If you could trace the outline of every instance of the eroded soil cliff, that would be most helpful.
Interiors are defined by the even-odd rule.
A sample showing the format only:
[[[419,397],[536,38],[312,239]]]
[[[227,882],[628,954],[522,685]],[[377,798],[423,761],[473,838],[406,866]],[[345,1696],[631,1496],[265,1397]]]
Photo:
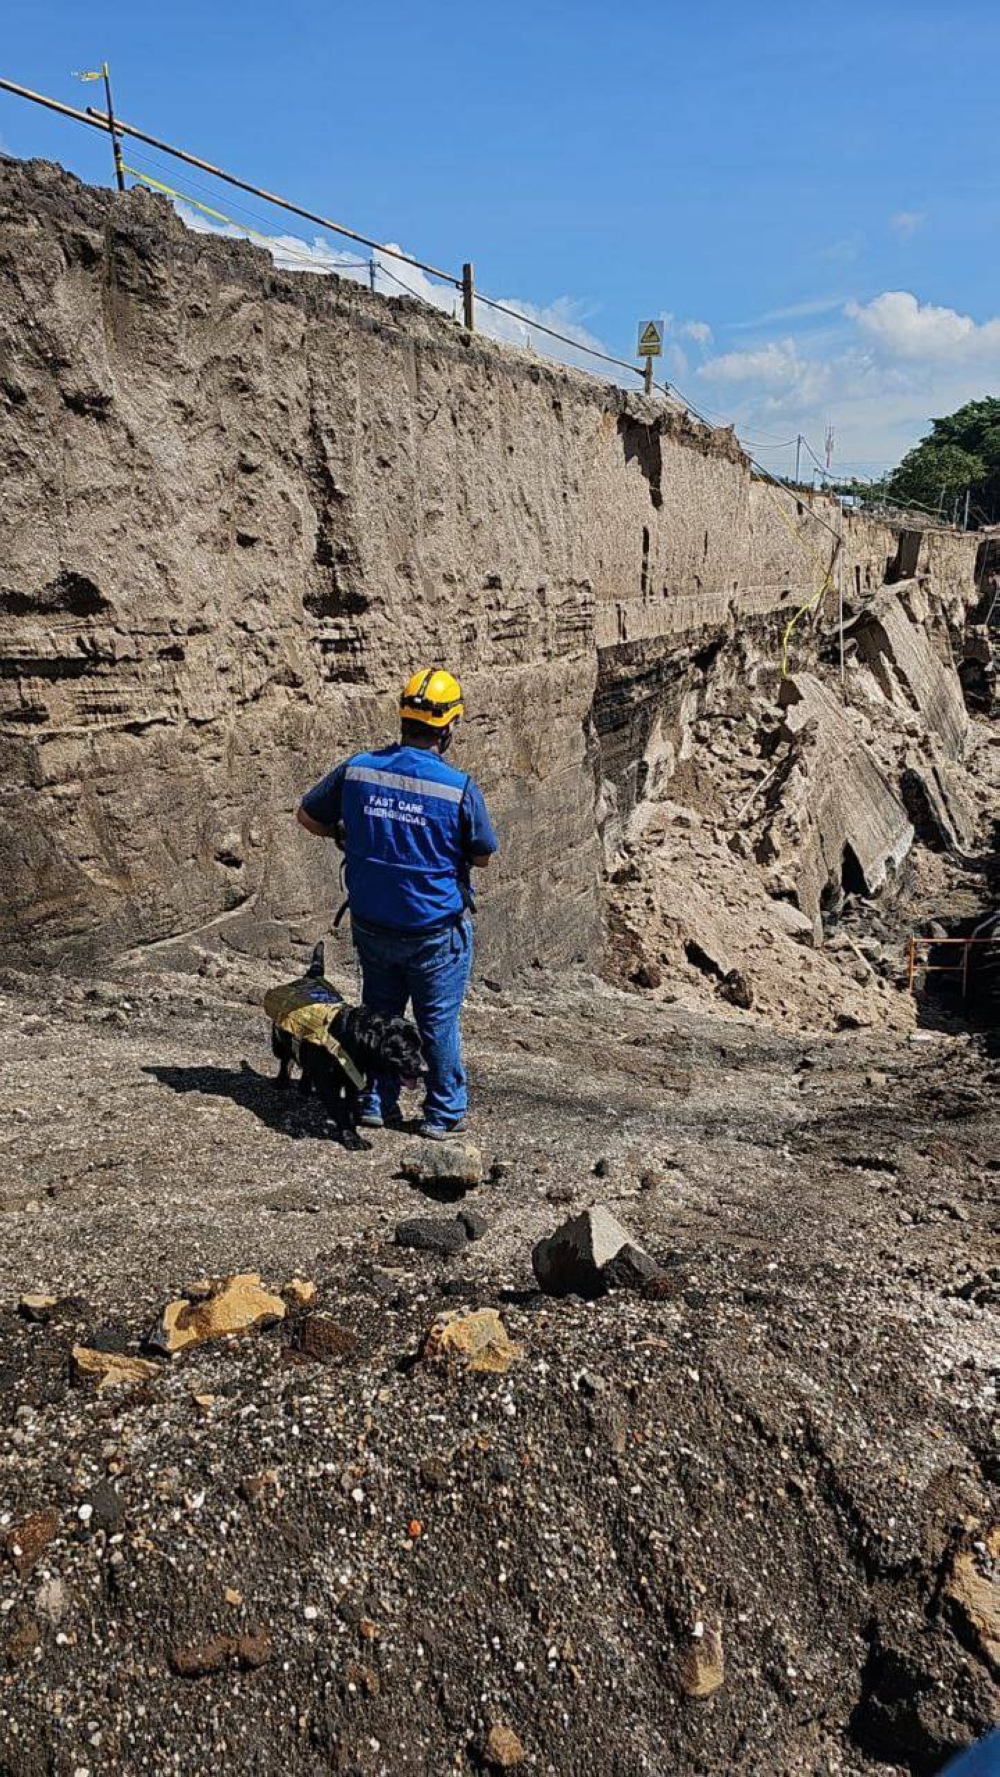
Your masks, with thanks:
[[[997,1290],[994,1036],[960,999],[910,994],[906,940],[968,927],[996,898],[995,814],[1000,753],[981,698],[970,720],[959,684],[977,558],[974,538],[876,523],[763,485],[729,434],[468,335],[442,316],[326,279],[280,274],[257,249],[189,235],[163,204],[84,189],[56,168],[0,161],[0,820],[6,868],[0,1013],[0,1770],[18,1776],[179,1771],[407,1776],[521,1767],[562,1777],[618,1772],[928,1777],[993,1719],[998,1671],[996,1471],[990,1424]],[[357,991],[330,852],[292,825],[298,794],[342,752],[390,732],[400,675],[434,656],[461,672],[469,707],[461,755],[485,786],[504,847],[480,914],[480,970],[468,1019],[478,1140],[489,1176],[468,1198],[486,1224],[451,1260],[396,1243],[397,1223],[427,1205],[401,1171],[413,1139],[385,1133],[361,1156],[334,1147],[313,1109],[274,1087],[260,1001],[324,934],[343,990]],[[554,1301],[534,1287],[532,1241],[600,1199],[663,1267],[655,1290]],[[287,1298],[280,1323],[165,1359],[144,1342],[168,1300],[250,1270]],[[496,1375],[427,1359],[424,1338],[439,1311],[495,1306],[520,1352]],[[98,1389],[88,1366],[104,1362],[132,1379]]]

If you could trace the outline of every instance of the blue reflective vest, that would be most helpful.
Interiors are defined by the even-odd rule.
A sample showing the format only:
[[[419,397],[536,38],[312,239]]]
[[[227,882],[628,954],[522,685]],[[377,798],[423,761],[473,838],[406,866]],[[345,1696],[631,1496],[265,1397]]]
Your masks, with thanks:
[[[472,851],[492,852],[497,843],[479,790],[469,777],[432,752],[398,744],[375,752],[355,754],[336,774],[344,836],[346,885],[352,913],[373,923],[401,930],[426,930],[460,917],[468,903],[469,858]]]

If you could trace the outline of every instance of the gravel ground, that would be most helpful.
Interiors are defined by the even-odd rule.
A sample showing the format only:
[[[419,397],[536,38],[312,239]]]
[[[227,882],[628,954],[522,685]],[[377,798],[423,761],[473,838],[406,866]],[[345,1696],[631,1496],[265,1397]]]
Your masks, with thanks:
[[[395,1223],[412,1214],[454,1214],[400,1174],[414,1139],[386,1132],[356,1156],[326,1140],[316,1109],[270,1083],[261,966],[226,961],[201,978],[165,973],[47,985],[6,974],[0,1004],[0,1415],[0,1772],[338,1772],[394,1777],[508,1767],[548,1773],[931,1773],[994,1717],[997,1645],[962,1589],[962,1573],[989,1588],[996,1279],[996,1072],[977,1042],[944,1034],[783,1036],[752,1015],[704,1015],[581,979],[534,974],[528,988],[477,992],[467,1023],[476,1105],[473,1133],[492,1174],[463,1200],[486,1216],[488,1233],[451,1259],[394,1245]],[[254,1270],[279,1291],[295,1275],[317,1283],[317,1299],[275,1326],[182,1353],[130,1387],[98,1389],[72,1380],[73,1344],[135,1353],[165,1303],[200,1278]],[[554,1301],[534,1291],[529,1249],[569,1212],[603,1201],[665,1268],[656,1296]],[[420,1357],[425,1332],[442,1309],[495,1306],[521,1352],[505,1374],[480,1374]],[[40,1323],[17,1311],[25,1291],[58,1299]]]

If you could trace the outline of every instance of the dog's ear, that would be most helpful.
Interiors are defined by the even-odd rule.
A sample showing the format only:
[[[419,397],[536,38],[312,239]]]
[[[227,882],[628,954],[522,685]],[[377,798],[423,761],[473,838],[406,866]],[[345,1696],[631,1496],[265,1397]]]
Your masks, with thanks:
[[[307,972],[307,979],[318,978],[324,976],[325,964],[325,948],[324,941],[320,940],[315,946]]]

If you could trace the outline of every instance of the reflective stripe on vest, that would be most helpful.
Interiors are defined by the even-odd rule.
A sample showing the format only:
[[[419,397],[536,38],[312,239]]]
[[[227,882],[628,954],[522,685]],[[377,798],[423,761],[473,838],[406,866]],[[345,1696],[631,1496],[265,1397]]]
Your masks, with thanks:
[[[383,770],[349,764],[346,770],[346,778],[351,781],[397,790],[425,798],[433,798],[461,805],[466,786],[452,785]]]

